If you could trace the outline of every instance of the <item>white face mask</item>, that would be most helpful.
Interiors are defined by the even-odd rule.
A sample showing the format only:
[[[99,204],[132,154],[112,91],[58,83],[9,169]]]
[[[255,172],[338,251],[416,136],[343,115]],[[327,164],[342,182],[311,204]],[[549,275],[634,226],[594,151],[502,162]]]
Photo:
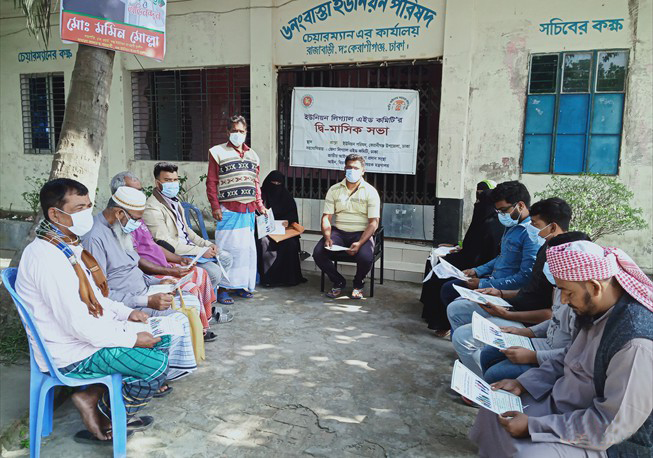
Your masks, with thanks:
[[[230,141],[234,146],[239,147],[244,143],[246,138],[246,134],[238,132],[232,132],[234,133],[230,133],[229,138]]]
[[[67,228],[74,234],[80,237],[84,235],[90,231],[93,225],[92,207],[72,214],[67,213],[57,208],[55,209],[61,212],[68,215],[72,218],[73,226],[65,226],[59,223],[53,223]]]
[[[347,181],[351,183],[356,183],[361,179],[362,175],[362,170],[358,169],[346,169],[345,172]]]

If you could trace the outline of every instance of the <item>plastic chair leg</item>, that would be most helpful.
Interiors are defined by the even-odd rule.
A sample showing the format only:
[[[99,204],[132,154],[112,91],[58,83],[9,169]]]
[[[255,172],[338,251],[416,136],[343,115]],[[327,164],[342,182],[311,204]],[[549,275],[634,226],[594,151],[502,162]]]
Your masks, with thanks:
[[[30,454],[30,458],[38,458],[40,455],[41,433],[37,427],[39,424],[39,402],[41,386],[43,381],[43,378],[33,372],[32,373],[30,379],[30,399],[29,422]]]
[[[53,385],[48,391],[45,398],[44,411],[43,424],[42,437],[47,437],[52,433],[53,425],[53,408],[55,387]]]
[[[110,399],[113,437],[113,454],[114,458],[123,458],[127,456],[126,448],[127,436],[127,426],[126,411],[122,394],[122,376],[117,374],[112,377],[112,386],[108,386]]]

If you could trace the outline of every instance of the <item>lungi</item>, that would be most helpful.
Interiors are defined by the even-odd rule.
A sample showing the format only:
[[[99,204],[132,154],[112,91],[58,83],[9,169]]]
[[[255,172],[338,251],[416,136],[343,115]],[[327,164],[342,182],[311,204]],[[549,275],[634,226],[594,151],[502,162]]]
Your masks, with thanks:
[[[122,393],[128,418],[132,417],[147,404],[162,385],[166,379],[166,371],[168,364],[168,351],[170,343],[170,336],[162,336],[161,340],[152,348],[133,348],[119,347],[103,348],[87,358],[60,369],[61,374],[72,378],[83,379],[98,378],[118,373],[123,375]],[[106,390],[98,402],[98,407],[101,413],[110,419],[111,415],[108,389]]]
[[[242,289],[250,292],[255,289],[257,268],[257,256],[255,238],[255,212],[238,213],[230,211],[222,206],[223,219],[216,224],[215,241],[219,249],[229,252],[233,258],[232,266],[227,273],[229,280],[219,286],[229,289]]]

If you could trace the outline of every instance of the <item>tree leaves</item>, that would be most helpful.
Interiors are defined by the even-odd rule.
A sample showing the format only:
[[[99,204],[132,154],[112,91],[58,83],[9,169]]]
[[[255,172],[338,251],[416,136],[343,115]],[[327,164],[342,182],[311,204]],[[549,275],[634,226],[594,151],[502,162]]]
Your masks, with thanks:
[[[648,226],[646,222],[642,217],[643,209],[631,207],[630,202],[635,194],[615,178],[602,175],[590,174],[582,174],[578,178],[554,176],[543,192],[534,194],[536,197],[543,198],[557,197],[563,199],[571,206],[573,213],[571,224],[571,229],[587,233],[595,241],[604,236],[614,234],[622,234],[626,231],[644,229]]]
[[[30,34],[37,38],[42,40],[46,49],[49,41],[50,31],[50,16],[52,4],[51,0],[14,0],[14,7],[22,9],[23,12],[27,19],[27,28]]]

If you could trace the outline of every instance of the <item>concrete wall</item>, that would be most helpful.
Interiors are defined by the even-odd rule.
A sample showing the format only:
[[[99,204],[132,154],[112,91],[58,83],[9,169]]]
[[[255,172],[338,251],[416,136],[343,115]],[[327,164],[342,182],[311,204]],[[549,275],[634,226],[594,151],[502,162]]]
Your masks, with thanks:
[[[650,0],[616,0],[605,2],[552,0],[547,2],[502,0],[488,2],[477,0],[448,1],[445,28],[444,68],[441,113],[438,183],[438,197],[472,199],[476,182],[488,178],[499,182],[512,179],[522,180],[532,193],[542,190],[550,180],[550,175],[522,174],[520,162],[530,53],[620,48],[630,50],[630,56],[619,177],[635,194],[634,205],[643,208],[649,226],[648,230],[628,232],[626,236],[601,239],[600,243],[617,245],[627,250],[647,271],[653,269],[653,219],[652,70],[652,13]],[[539,24],[549,22],[552,17],[573,21],[624,18],[624,28],[619,31],[598,31],[590,28],[587,34],[547,35],[539,31]],[[466,205],[465,222],[471,218],[471,205]]]
[[[652,74],[651,0],[568,1],[500,0],[489,2],[478,0],[428,0],[419,3],[438,12],[429,28],[421,21],[420,35],[407,40],[408,47],[400,52],[361,53],[354,55],[323,55],[320,60],[308,54],[307,44],[298,36],[286,41],[279,29],[294,17],[320,3],[307,0],[288,2],[284,0],[195,0],[169,3],[167,54],[164,63],[121,53],[116,59],[110,104],[107,153],[102,159],[97,202],[102,207],[108,196],[108,181],[113,174],[129,168],[151,185],[153,161],[134,161],[131,104],[131,71],[162,69],[250,65],[252,144],[261,157],[263,174],[275,167],[277,154],[277,94],[276,71],[277,65],[400,60],[443,56],[443,70],[437,198],[465,199],[465,223],[470,219],[474,184],[481,179],[522,179],[533,193],[544,188],[550,177],[546,175],[522,175],[520,164],[529,53],[624,48],[631,50],[619,178],[636,192],[635,205],[642,207],[650,227],[647,231],[630,232],[625,239],[603,241],[617,243],[633,255],[642,266],[653,270],[652,254],[653,200],[653,147],[651,141]],[[28,177],[43,177],[49,173],[51,157],[23,154],[19,74],[63,71],[67,89],[74,59],[66,59],[44,62],[18,62],[18,52],[43,49],[26,33],[20,11],[13,9],[13,0],[0,0],[0,208],[28,209],[20,194],[30,189]],[[418,24],[399,17],[389,8],[384,12],[357,11],[335,15],[306,29],[307,33]],[[618,32],[590,30],[588,34],[548,36],[539,31],[539,24],[556,17],[569,20],[624,18],[624,29]],[[206,172],[205,162],[181,162],[180,171],[192,179]],[[76,49],[60,42],[57,14],[52,14],[53,32],[49,49]],[[206,206],[204,185],[194,188],[193,198]],[[314,202],[305,201],[303,205],[305,214],[320,214]]]

